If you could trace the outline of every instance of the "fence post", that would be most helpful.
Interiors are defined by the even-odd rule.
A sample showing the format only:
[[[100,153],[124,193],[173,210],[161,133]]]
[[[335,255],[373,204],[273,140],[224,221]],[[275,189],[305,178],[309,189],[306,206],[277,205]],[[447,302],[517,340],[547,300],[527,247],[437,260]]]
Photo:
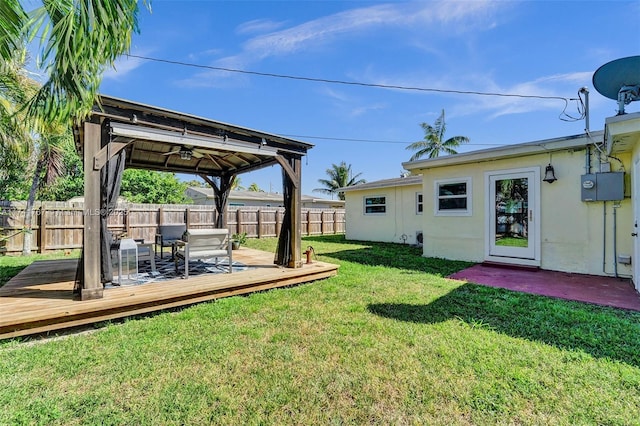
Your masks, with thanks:
[[[261,238],[262,232],[262,212],[259,208],[257,211],[257,238]]]
[[[40,207],[40,212],[39,235],[39,239],[38,244],[40,253],[45,253],[46,239],[45,234],[46,236],[46,220],[45,215],[46,209],[43,202]]]
[[[131,234],[130,221],[129,215],[130,213],[128,205],[125,209],[123,217],[124,225],[124,230],[126,234],[127,238],[134,238]]]
[[[337,210],[334,209],[333,212],[333,234],[337,234],[338,224],[337,219],[338,215],[337,214]]]
[[[241,208],[238,208],[236,211],[236,224],[237,232],[238,234],[242,233],[241,219],[242,215],[241,212]]]
[[[323,211],[319,214],[321,214],[321,234],[323,235],[327,234],[327,229],[326,216],[324,211]]]
[[[190,229],[190,208],[186,207],[188,208],[185,208],[185,219],[186,229]]]

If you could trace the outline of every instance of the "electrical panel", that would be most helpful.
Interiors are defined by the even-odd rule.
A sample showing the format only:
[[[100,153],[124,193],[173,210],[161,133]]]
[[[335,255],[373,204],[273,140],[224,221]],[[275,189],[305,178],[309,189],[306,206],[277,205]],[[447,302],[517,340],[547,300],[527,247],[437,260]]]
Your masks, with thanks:
[[[618,201],[624,199],[624,172],[611,172],[605,173],[586,174],[581,176],[581,196],[582,201]]]

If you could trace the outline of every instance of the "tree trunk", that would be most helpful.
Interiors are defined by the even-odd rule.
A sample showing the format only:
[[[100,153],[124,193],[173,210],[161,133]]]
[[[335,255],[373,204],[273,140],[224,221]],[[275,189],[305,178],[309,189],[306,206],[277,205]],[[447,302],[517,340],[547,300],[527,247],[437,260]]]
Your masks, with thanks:
[[[31,254],[31,250],[33,234],[32,226],[33,216],[33,207],[40,178],[40,175],[42,171],[43,165],[42,161],[37,161],[31,186],[26,206],[24,226],[23,245],[22,255],[27,256]]]

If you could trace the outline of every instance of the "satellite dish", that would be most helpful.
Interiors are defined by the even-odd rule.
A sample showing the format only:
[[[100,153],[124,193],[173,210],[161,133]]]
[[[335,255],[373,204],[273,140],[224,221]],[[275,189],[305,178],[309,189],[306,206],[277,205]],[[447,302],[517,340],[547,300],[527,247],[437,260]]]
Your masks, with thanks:
[[[619,109],[618,115],[624,114],[624,106],[631,102],[640,100],[640,56],[633,56],[614,60],[603,65],[595,71],[592,81],[595,88],[600,94],[610,99],[617,100]]]

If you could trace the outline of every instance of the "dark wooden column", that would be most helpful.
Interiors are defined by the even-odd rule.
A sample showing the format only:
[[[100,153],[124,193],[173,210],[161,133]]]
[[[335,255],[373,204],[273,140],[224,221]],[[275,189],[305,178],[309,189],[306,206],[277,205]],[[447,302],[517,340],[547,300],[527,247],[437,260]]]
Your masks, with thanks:
[[[212,187],[214,195],[214,201],[218,215],[216,221],[216,228],[225,229],[227,228],[227,208],[229,192],[231,191],[231,187],[235,177],[235,174],[226,174],[219,177],[219,185],[214,178],[201,174],[200,176]]]
[[[85,121],[83,146],[84,158],[84,223],[83,246],[83,272],[81,292],[80,296],[82,300],[103,298],[103,287],[100,277],[100,258],[101,254],[100,243],[100,169],[95,167],[94,160],[101,147],[101,125]]]
[[[291,238],[287,241],[281,237],[279,238],[277,258],[276,263],[292,268],[302,267],[301,238],[301,156],[279,155],[275,158],[283,169],[283,179],[285,179],[284,185],[289,187],[291,192],[289,197],[285,197],[285,213],[281,229],[281,233],[290,233]],[[290,247],[281,247],[281,244],[288,244]]]
[[[302,224],[301,203],[302,194],[301,185],[301,170],[302,162],[300,157],[295,157],[292,161],[296,175],[297,183],[294,187],[293,195],[290,208],[292,209],[292,227],[294,238],[292,238],[291,245],[292,259],[289,266],[295,268],[302,267],[302,257],[301,228]]]

